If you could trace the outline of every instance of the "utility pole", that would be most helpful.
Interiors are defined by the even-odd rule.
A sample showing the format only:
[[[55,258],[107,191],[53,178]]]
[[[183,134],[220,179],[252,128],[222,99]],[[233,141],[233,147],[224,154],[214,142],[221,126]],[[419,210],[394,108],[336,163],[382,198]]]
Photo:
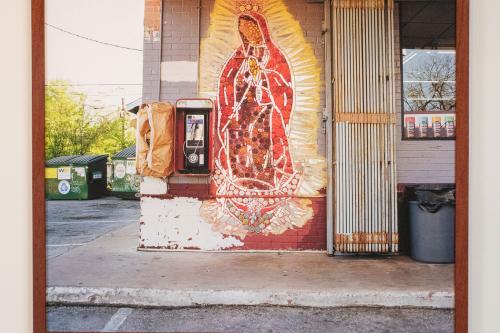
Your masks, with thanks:
[[[82,104],[81,110],[82,110],[81,114],[80,125],[80,145],[79,154],[81,155],[85,154],[84,149],[84,126],[85,108],[86,104]]]
[[[121,101],[121,108],[120,112],[121,122],[121,149],[124,149],[125,147],[125,120],[126,116],[124,104],[124,99],[122,96]]]

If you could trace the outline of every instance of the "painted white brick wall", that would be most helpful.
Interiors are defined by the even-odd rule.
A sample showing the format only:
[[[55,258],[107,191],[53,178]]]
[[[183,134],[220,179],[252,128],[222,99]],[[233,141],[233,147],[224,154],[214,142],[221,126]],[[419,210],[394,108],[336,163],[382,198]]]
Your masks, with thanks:
[[[401,78],[401,61],[399,37],[399,18],[398,11],[396,11],[395,26],[396,77],[396,109],[399,110],[397,117],[397,129],[396,133],[397,155],[397,177],[398,183],[455,183],[455,174],[454,170],[455,164],[455,141],[447,140],[432,140],[420,141],[402,140],[402,98],[401,91],[402,87]]]

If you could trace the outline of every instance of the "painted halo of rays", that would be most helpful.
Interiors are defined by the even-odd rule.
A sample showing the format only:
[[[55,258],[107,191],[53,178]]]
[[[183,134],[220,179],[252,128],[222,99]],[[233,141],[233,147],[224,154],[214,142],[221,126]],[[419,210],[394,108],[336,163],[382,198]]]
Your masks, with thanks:
[[[294,169],[301,173],[301,180],[295,195],[304,197],[318,195],[320,190],[326,186],[326,159],[317,153],[317,145],[320,105],[320,88],[321,84],[320,71],[313,49],[305,39],[302,29],[299,23],[289,12],[283,0],[270,0],[265,2],[259,13],[265,17],[273,43],[282,51],[291,69],[294,102],[289,125],[290,131],[288,136],[291,156],[294,163]],[[214,6],[210,16],[210,23],[206,38],[201,39],[200,54],[200,77],[199,92],[201,96],[213,98],[217,97],[219,77],[224,65],[241,44],[240,38],[237,27],[237,19],[241,12],[235,0],[215,0]]]

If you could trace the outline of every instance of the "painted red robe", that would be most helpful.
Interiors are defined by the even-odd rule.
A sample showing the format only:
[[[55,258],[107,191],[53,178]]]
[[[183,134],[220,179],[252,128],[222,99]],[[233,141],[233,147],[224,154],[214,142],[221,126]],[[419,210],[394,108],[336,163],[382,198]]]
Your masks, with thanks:
[[[257,12],[240,14],[239,19],[253,22],[253,33],[260,33],[261,45],[253,45],[240,33],[242,42],[225,64],[221,72],[218,84],[218,108],[216,129],[217,137],[214,143],[216,168],[212,183],[216,200],[213,206],[207,204],[206,215],[213,222],[216,229],[229,234],[243,235],[247,232],[281,233],[291,224],[293,207],[298,207],[290,198],[298,187],[300,176],[294,168],[289,139],[290,124],[294,100],[294,92],[290,65],[281,51],[272,40],[264,17]]]
[[[257,190],[262,193],[278,189],[294,175],[293,163],[288,140],[289,124],[294,101],[290,66],[282,53],[271,40],[265,19],[258,12],[241,15],[255,22],[261,31],[263,43],[258,46],[246,45],[242,36],[242,44],[226,63],[221,73],[218,88],[218,99],[219,105],[217,131],[220,146],[216,157],[219,167],[239,190]]]

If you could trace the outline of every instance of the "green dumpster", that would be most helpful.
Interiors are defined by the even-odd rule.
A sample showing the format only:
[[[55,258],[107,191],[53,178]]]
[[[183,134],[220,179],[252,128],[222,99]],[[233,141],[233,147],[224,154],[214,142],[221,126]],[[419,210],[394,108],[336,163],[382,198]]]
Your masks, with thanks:
[[[106,195],[107,191],[106,184],[106,163],[109,155],[73,155],[71,156],[62,156],[46,161],[45,178],[46,198],[50,200],[65,199],[73,199],[80,200],[96,198]]]
[[[112,162],[113,174],[111,178],[111,191],[113,196],[125,199],[138,199],[139,197],[140,176],[136,174],[135,162],[136,160],[136,146],[131,146],[119,152],[112,157]]]

